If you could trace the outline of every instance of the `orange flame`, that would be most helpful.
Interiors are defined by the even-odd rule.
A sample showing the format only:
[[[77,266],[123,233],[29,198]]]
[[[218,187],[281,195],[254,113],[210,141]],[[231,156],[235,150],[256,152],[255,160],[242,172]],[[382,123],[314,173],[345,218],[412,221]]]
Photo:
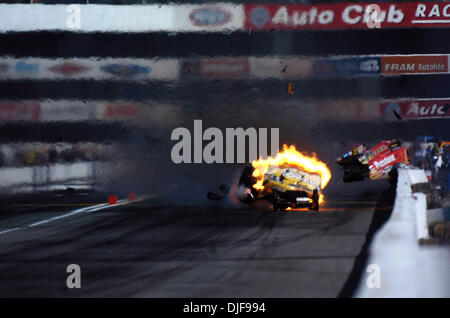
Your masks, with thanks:
[[[312,157],[308,156],[297,151],[294,145],[288,146],[283,144],[283,150],[274,157],[269,157],[266,159],[259,159],[252,162],[254,169],[253,175],[258,181],[252,186],[258,190],[264,190],[263,182],[264,174],[268,171],[270,167],[294,167],[306,172],[319,174],[321,178],[321,189],[323,190],[326,186],[331,178],[331,172],[327,165],[318,159],[314,153]]]

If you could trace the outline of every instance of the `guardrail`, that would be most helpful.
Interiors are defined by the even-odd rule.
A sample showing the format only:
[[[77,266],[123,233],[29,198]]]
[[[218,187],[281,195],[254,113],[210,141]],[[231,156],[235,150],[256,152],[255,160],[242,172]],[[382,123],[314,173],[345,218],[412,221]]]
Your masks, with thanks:
[[[98,175],[105,166],[105,163],[97,162],[79,162],[81,163],[67,164],[59,164],[43,166],[39,166],[16,168],[4,168],[0,169],[0,189],[4,190],[8,189],[9,190],[21,189],[25,187],[32,187],[32,188],[45,186],[50,187],[53,185],[64,185],[73,182],[82,182],[86,184],[90,184],[96,181]]]
[[[367,264],[367,272],[362,275],[355,297],[367,298],[380,297],[450,297],[450,268],[448,264],[450,257],[450,248],[442,246],[423,246],[419,245],[418,239],[428,237],[427,223],[426,194],[412,192],[411,185],[419,183],[427,182],[424,170],[406,169],[399,169],[395,203],[391,217],[375,236],[369,250],[369,258]]]

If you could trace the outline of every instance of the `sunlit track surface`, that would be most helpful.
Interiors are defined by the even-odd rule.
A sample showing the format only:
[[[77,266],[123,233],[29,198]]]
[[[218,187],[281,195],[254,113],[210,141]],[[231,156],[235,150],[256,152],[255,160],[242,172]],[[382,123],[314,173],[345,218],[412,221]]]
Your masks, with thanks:
[[[81,200],[75,195],[58,203],[20,202],[1,205],[2,230],[19,227],[16,231],[2,234],[0,244],[0,296],[77,297],[85,296],[186,297],[307,297],[321,296],[334,297],[338,295],[352,270],[354,261],[366,239],[366,234],[375,214],[389,214],[392,201],[374,193],[351,194],[352,200],[345,201],[329,200],[318,213],[306,209],[274,213],[269,208],[245,207],[232,209],[217,206],[203,207],[172,207],[157,201],[136,202],[125,206],[116,206],[90,213],[82,213],[31,228],[26,225],[57,216],[99,201],[87,196]],[[80,265],[82,272],[82,289],[69,291],[66,286],[66,266],[73,263]],[[376,186],[381,194],[387,188],[387,182]]]

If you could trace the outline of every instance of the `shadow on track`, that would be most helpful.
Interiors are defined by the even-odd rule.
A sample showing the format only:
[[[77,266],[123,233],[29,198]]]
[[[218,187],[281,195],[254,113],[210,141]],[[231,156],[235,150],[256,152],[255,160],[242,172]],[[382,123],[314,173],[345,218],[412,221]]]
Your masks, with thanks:
[[[377,208],[385,207],[387,204],[393,206],[396,193],[396,185],[390,184],[389,188],[384,191],[383,192],[377,202],[377,203],[368,232],[367,232],[365,241],[360,252],[356,258],[351,272],[337,298],[348,298],[353,297],[362,277],[367,264],[367,260],[369,256],[369,248],[375,234],[388,220],[392,214],[392,210],[382,210]]]

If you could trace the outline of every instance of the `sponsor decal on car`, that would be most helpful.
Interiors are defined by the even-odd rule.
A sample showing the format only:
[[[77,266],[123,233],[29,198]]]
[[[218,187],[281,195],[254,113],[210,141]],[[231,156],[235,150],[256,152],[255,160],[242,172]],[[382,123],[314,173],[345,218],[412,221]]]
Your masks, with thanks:
[[[84,65],[73,62],[66,62],[68,61],[49,67],[48,70],[55,73],[61,74],[65,76],[69,76],[76,75],[80,73],[84,72],[90,69],[89,67],[84,66]]]
[[[395,155],[393,154],[390,155],[380,160],[374,160],[372,164],[374,165],[376,169],[380,169],[386,166],[395,161]]]
[[[142,66],[133,64],[120,64],[116,63],[114,64],[110,64],[102,65],[100,68],[102,71],[119,77],[133,77],[139,75],[145,75],[150,74],[151,70],[151,68],[146,66]]]
[[[386,150],[387,150],[387,145],[382,145],[377,148],[373,150],[374,155],[377,155]]]
[[[427,55],[417,56],[411,55],[413,56],[385,56],[381,57],[382,73],[386,75],[397,74],[416,74],[439,73],[448,73],[448,55]]]
[[[224,25],[232,20],[232,15],[229,11],[224,8],[218,7],[203,7],[192,10],[189,16],[189,18],[193,25],[200,27],[212,27]]]
[[[440,118],[450,118],[450,99],[444,99],[442,100],[416,100],[410,101],[406,100],[400,101],[394,101],[382,103],[380,106],[380,113],[384,118],[389,119],[395,119],[394,110],[402,119],[417,119]]]
[[[427,27],[445,26],[450,24],[450,4],[439,2],[433,2],[389,3],[377,2],[377,5],[380,9],[375,21],[370,19],[373,12],[373,6],[369,3],[364,4],[354,3],[321,4],[313,5],[302,4],[298,5],[294,4],[284,5],[270,4],[266,5],[256,4],[251,4],[245,5],[245,21],[244,25],[246,29],[260,29],[264,30],[279,29],[342,29],[369,28],[369,24],[376,23],[382,28]]]

